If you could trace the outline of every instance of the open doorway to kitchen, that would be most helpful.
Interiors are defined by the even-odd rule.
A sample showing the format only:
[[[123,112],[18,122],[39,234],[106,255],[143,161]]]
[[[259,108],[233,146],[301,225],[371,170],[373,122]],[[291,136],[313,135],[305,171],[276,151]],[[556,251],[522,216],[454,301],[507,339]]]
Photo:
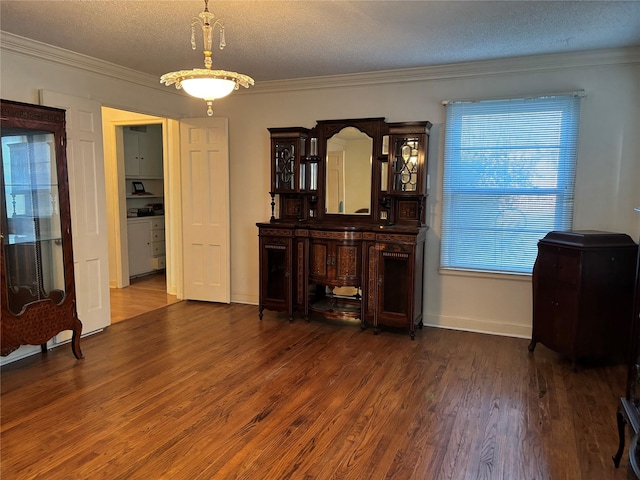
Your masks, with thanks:
[[[175,284],[171,279],[171,252],[167,246],[171,231],[165,210],[169,201],[165,175],[167,157],[167,119],[143,114],[103,107],[102,111],[109,242],[109,275],[111,314],[111,323],[115,323],[178,301]]]

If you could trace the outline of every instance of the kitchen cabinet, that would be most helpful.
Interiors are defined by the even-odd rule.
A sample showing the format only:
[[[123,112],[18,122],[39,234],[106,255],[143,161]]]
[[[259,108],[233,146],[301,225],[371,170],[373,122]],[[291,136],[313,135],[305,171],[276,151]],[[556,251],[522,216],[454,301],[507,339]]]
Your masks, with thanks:
[[[123,138],[125,173],[125,188],[126,194],[127,216],[132,217],[164,213],[164,190],[163,167],[162,130],[161,125],[153,124],[149,125],[123,126]]]
[[[162,128],[160,124],[154,125],[128,126],[123,128],[123,134],[125,169],[126,175],[145,178],[158,178],[163,176],[162,161]]]
[[[129,218],[127,222],[129,269],[129,276],[134,277],[160,270],[165,268],[165,246],[164,223],[164,216],[151,216],[153,217]]]

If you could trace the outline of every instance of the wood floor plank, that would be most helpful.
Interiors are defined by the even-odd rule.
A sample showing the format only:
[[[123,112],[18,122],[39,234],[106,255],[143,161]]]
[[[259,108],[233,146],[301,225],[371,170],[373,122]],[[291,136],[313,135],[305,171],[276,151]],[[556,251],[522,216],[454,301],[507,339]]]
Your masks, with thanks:
[[[420,329],[412,342],[405,333],[361,331],[358,322],[314,320],[289,322],[285,315],[267,311],[259,322],[256,306],[179,302],[114,325],[103,332],[81,340],[86,359],[76,361],[67,347],[2,366],[0,445],[0,474],[3,479],[160,479],[185,480],[238,479],[375,479],[622,480],[628,463],[615,470],[610,458],[617,448],[616,410],[618,397],[624,393],[626,370],[624,366],[586,366],[574,371],[570,363],[542,346],[530,355],[526,340],[430,328]]]
[[[110,307],[111,313],[110,318],[112,324],[132,318],[144,313],[175,303],[179,301],[175,295],[167,294],[167,290],[166,277],[164,272],[160,272],[131,279],[130,285],[124,288],[110,288]]]

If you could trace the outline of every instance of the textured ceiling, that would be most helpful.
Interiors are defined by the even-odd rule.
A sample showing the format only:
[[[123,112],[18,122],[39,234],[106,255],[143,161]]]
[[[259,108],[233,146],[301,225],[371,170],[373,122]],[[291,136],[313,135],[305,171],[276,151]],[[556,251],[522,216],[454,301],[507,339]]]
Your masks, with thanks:
[[[377,1],[212,1],[208,9],[225,22],[227,48],[214,51],[214,68],[232,70],[252,76],[257,81],[276,80],[385,70],[539,54],[621,47],[640,46],[640,1]],[[201,33],[197,32],[198,50],[192,51],[190,45],[190,22],[204,8],[204,0],[151,1],[145,0],[114,1],[84,0],[31,1],[0,0],[0,29],[157,76],[175,70],[202,67]]]

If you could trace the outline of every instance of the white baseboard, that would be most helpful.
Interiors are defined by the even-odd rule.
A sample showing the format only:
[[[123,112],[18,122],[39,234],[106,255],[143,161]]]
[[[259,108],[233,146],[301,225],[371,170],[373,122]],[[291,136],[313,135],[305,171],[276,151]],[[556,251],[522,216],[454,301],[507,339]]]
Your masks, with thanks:
[[[423,321],[424,325],[428,326],[458,330],[496,335],[531,339],[531,325],[512,324],[501,322],[500,323],[483,320],[447,316],[425,315]]]

